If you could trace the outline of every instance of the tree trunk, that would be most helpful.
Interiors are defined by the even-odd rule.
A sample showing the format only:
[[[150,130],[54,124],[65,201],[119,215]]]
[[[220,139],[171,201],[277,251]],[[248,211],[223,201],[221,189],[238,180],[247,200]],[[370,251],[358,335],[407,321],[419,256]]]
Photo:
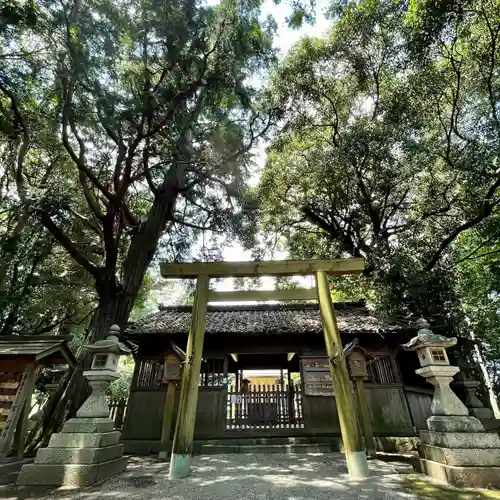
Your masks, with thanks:
[[[179,173],[176,171],[176,179],[166,179],[163,186],[156,195],[145,222],[141,224],[137,232],[132,238],[121,269],[123,277],[122,283],[117,282],[118,271],[116,261],[107,269],[102,269],[96,276],[96,288],[99,298],[98,306],[92,318],[85,343],[90,343],[106,338],[110,325],[117,324],[123,330],[130,314],[146,273],[150,265],[158,246],[158,242],[167,222],[171,216],[172,210],[178,195]],[[58,389],[50,398],[44,408],[43,416],[30,434],[27,441],[26,453],[32,453],[41,445],[47,442],[51,434],[59,429],[67,418],[75,416],[77,411],[89,395],[89,387],[82,373],[90,367],[91,360],[81,348],[77,354],[78,365],[66,374]]]

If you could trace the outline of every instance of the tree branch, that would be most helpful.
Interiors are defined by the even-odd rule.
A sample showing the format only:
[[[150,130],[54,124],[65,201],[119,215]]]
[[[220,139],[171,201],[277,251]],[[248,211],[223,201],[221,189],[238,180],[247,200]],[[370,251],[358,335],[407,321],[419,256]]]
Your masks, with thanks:
[[[492,199],[496,191],[500,186],[500,176],[494,184],[490,187],[479,212],[476,216],[459,226],[446,237],[441,243],[438,248],[429,261],[425,268],[428,272],[435,266],[448,246],[462,233],[478,224],[488,217],[493,211],[494,206],[498,204],[499,200],[494,200]]]
[[[11,104],[11,108],[16,118],[22,129],[22,141],[17,153],[15,177],[18,192],[22,201],[27,201],[27,191],[26,184],[23,172],[24,160],[29,148],[30,139],[28,125],[24,116],[20,109],[20,103],[15,93],[8,89],[6,85],[2,82],[2,78],[0,78],[0,89],[9,99]]]
[[[54,222],[51,218],[50,215],[43,211],[38,210],[38,215],[42,223],[60,244],[64,247],[77,263],[81,265],[84,269],[95,277],[97,277],[99,273],[99,269],[95,265],[91,263],[71,240],[67,234],[58,226]]]

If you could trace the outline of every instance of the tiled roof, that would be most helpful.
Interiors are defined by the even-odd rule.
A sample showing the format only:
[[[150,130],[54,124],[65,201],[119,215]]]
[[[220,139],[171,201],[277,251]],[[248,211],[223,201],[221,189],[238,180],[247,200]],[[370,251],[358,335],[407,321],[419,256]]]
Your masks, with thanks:
[[[76,360],[68,347],[68,338],[54,336],[50,337],[46,336],[12,335],[0,338],[0,357],[28,357],[38,361],[43,361],[49,363],[76,364]]]
[[[256,334],[303,333],[322,333],[322,326],[318,304],[306,303],[302,304],[278,304],[223,306],[208,306],[206,329],[206,334],[217,334],[234,333],[247,335]],[[384,320],[374,317],[362,303],[334,304],[340,330],[345,333],[385,333],[406,330],[410,325],[409,321],[397,320]],[[130,326],[126,331],[130,334],[146,334],[150,333],[161,334],[187,333],[190,327],[191,315],[191,306],[172,306],[162,308],[157,312],[142,319]]]

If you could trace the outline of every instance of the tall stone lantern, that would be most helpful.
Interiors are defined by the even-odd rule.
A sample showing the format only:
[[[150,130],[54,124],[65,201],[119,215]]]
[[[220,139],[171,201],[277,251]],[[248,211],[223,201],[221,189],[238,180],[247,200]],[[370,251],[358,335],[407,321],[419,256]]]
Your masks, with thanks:
[[[435,387],[431,408],[432,415],[426,420],[428,430],[420,432],[419,458],[414,465],[417,470],[438,480],[462,487],[500,487],[500,434],[485,431],[484,427],[478,419],[469,415],[469,411],[449,386],[453,378],[459,371],[458,367],[450,365],[446,349],[457,344],[457,338],[450,338],[434,334],[426,320],[420,319],[417,323],[418,330],[417,336],[402,346],[404,350],[417,352],[421,367],[415,371]]]
[[[83,346],[83,349],[93,354],[91,368],[82,373],[87,379],[92,389],[92,393],[89,397],[77,412],[77,417],[102,418],[108,417],[110,412],[106,396],[106,390],[112,382],[120,377],[118,370],[118,363],[120,356],[130,354],[130,350],[124,344],[120,342],[117,336],[121,329],[116,325],[111,325],[108,337],[104,340],[101,340],[89,345]]]
[[[446,349],[457,344],[457,338],[454,337],[450,338],[435,334],[430,330],[428,322],[424,319],[420,319],[416,322],[419,329],[416,336],[406,344],[402,345],[403,349],[410,351],[416,351],[421,367],[415,372],[423,377],[431,384],[435,387],[435,390],[431,406],[432,415],[448,415],[463,416],[470,415],[467,407],[463,404],[450,387],[453,378],[459,371],[458,367],[450,365]]]
[[[39,449],[33,463],[24,465],[21,470],[17,480],[17,485],[24,486],[40,485],[53,486],[85,486],[102,481],[126,469],[127,461],[123,454],[123,445],[119,443],[120,432],[114,430],[114,422],[109,416],[109,409],[106,398],[105,392],[111,382],[118,378],[118,361],[120,356],[132,352],[118,340],[119,326],[112,325],[107,338],[84,347],[85,350],[93,354],[91,368],[83,372],[92,389],[92,393],[79,410],[76,417],[65,422],[61,432],[53,434],[47,447]]]

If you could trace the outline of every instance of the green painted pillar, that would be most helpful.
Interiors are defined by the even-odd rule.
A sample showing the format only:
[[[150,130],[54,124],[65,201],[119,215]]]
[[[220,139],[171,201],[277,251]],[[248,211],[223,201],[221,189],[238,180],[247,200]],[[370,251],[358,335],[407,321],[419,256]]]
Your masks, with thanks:
[[[355,389],[357,397],[360,417],[364,438],[367,455],[371,458],[376,458],[376,449],[370,415],[363,379],[359,376],[354,378]]]
[[[167,384],[167,392],[164,410],[161,439],[161,446],[159,456],[160,459],[165,460],[168,458],[169,452],[169,445],[172,425],[174,405],[175,403],[176,381],[169,381]]]
[[[185,364],[183,369],[180,402],[172,450],[169,475],[170,479],[184,478],[189,476],[198,396],[199,381],[204,339],[209,285],[209,277],[205,275],[199,275],[197,282],[192,314],[191,328],[189,333]]]
[[[321,271],[316,273],[316,282],[324,332],[327,353],[330,361],[330,369],[336,400],[344,448],[349,474],[354,477],[365,477],[369,475],[367,459],[362,441],[362,437],[358,426],[357,419],[352,417],[355,413],[355,409],[348,370],[343,350],[341,339],[331,298],[327,275]]]

